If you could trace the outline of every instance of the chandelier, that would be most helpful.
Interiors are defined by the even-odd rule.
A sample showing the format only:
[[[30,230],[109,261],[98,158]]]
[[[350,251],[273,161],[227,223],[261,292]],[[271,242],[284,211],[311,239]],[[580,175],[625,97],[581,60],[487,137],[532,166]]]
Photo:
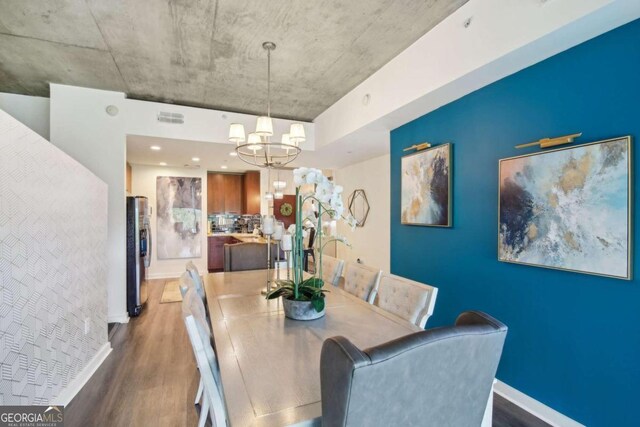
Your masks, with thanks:
[[[239,158],[249,164],[260,167],[271,168],[279,168],[295,160],[301,151],[299,144],[305,141],[305,131],[302,123],[292,123],[289,132],[282,135],[280,142],[272,141],[273,131],[273,124],[271,116],[271,90],[270,86],[271,78],[271,53],[276,47],[275,43],[266,41],[261,45],[267,52],[267,110],[266,115],[257,118],[256,130],[245,137],[244,124],[232,123],[229,129],[229,141],[236,144],[235,150]]]

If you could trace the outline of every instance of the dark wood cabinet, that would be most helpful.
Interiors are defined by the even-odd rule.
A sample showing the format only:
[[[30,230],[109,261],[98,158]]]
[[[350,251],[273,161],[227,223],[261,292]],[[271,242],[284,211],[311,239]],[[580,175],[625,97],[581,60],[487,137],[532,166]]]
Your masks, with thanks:
[[[232,213],[239,214],[243,213],[242,206],[243,184],[243,175],[223,174],[224,188],[224,208],[226,213]]]
[[[207,215],[226,213],[239,214],[256,214],[260,213],[260,172],[256,171],[252,171],[245,174],[230,174],[211,172],[207,174]]]
[[[243,213],[248,214],[259,214],[261,210],[260,201],[261,203],[260,190],[260,171],[248,171],[244,176],[243,206]]]
[[[208,173],[207,180],[207,211],[208,215],[224,213],[229,213],[240,214],[244,213],[244,175],[236,174],[213,173]],[[258,186],[258,194],[259,192],[259,184]]]
[[[224,175],[216,173],[209,173],[207,177],[207,211],[208,215],[216,214],[225,212],[225,188]]]
[[[224,267],[224,244],[233,244],[241,241],[231,236],[217,235],[219,236],[208,236],[208,269],[210,272],[219,271],[223,271]]]

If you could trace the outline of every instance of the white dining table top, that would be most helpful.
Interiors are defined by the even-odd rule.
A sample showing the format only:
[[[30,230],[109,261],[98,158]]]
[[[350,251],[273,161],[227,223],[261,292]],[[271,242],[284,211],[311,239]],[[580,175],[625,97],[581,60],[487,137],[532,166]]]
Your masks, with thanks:
[[[232,426],[260,426],[319,425],[321,416],[320,367],[321,348],[325,339],[338,335],[345,336],[362,350],[420,330],[417,326],[367,303],[336,287],[326,285],[326,316],[312,321],[296,321],[284,317],[281,300],[266,300],[260,291],[266,286],[267,270],[257,270],[242,272],[212,273],[205,276],[204,282],[229,419]]]

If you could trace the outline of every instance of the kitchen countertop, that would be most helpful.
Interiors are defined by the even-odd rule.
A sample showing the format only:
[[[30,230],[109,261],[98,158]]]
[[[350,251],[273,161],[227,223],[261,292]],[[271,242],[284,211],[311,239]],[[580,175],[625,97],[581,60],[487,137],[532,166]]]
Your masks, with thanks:
[[[267,240],[263,237],[254,235],[250,233],[209,233],[207,237],[232,237],[245,243],[253,242],[258,243],[267,243]]]

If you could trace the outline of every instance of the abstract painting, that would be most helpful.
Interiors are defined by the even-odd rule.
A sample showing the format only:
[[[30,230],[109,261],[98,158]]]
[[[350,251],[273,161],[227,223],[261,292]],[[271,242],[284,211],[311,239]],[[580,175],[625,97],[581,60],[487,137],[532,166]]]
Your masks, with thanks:
[[[511,262],[625,279],[630,279],[631,180],[630,136],[572,147],[500,160],[499,165],[499,226],[498,256],[500,261]]]
[[[202,195],[201,178],[185,177],[157,177],[156,185],[157,195],[157,259],[196,258],[201,256],[201,240]]]
[[[401,171],[401,224],[449,227],[451,226],[451,182],[450,178],[451,160],[451,144],[445,144],[411,154],[402,158]]]

